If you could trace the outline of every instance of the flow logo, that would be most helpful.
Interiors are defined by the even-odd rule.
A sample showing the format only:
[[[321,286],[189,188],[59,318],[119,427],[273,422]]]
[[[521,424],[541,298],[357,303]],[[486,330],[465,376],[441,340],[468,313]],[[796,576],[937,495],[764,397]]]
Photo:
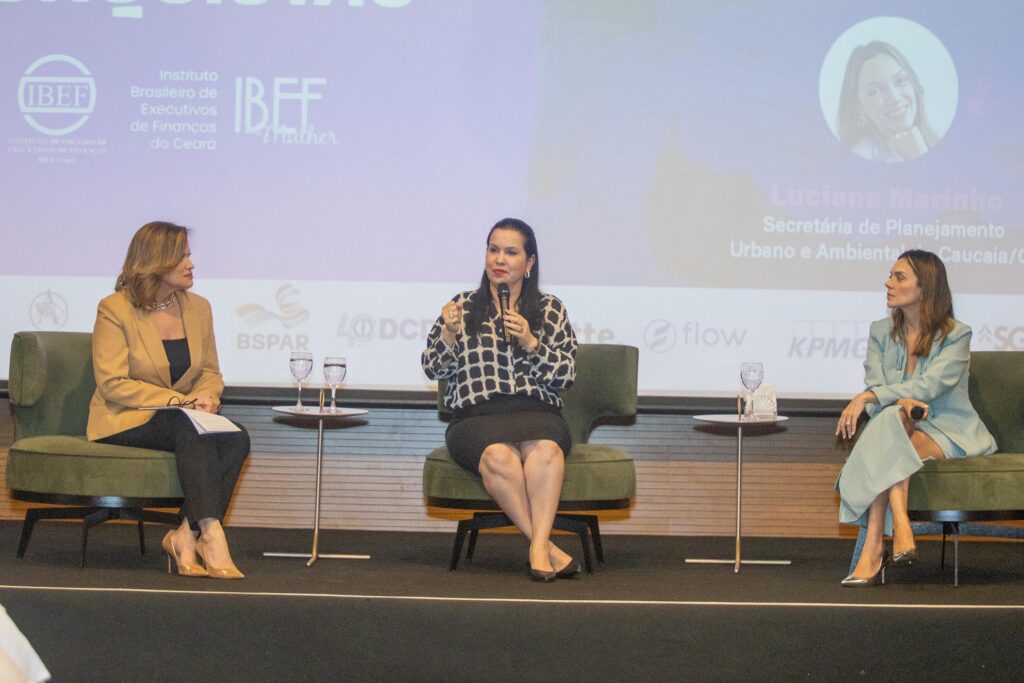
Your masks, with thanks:
[[[650,350],[656,353],[665,353],[673,349],[677,344],[687,347],[740,347],[744,345],[748,330],[744,328],[730,328],[710,326],[700,321],[690,320],[675,323],[661,319],[650,322],[644,332],[645,343]]]
[[[652,352],[659,353],[665,353],[671,350],[675,345],[677,337],[674,326],[668,321],[662,319],[658,319],[649,323],[645,329],[644,334],[644,341],[646,345]]]
[[[67,55],[51,54],[38,59],[27,68],[20,81],[18,92],[18,105],[27,123],[39,133],[52,136],[63,136],[75,131],[84,125],[95,109],[97,92],[95,82],[87,67],[80,61]]]

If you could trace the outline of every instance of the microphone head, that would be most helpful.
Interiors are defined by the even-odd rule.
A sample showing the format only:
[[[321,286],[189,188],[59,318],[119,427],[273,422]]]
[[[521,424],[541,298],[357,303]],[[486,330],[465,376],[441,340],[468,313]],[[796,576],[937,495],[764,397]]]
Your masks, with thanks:
[[[497,292],[500,299],[504,302],[506,306],[510,298],[510,289],[508,283],[500,283],[497,288]]]

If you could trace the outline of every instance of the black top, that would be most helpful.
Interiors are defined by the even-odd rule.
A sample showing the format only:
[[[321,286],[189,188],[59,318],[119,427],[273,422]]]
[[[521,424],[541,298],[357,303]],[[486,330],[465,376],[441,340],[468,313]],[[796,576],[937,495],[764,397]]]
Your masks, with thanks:
[[[163,340],[164,349],[169,362],[171,385],[175,384],[185,373],[191,365],[191,361],[187,339],[187,338]]]

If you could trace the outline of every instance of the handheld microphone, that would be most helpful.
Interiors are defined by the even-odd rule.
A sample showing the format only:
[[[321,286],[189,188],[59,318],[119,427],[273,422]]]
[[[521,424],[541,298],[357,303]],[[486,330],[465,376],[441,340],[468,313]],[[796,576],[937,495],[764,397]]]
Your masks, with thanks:
[[[920,406],[915,406],[911,408],[909,415],[912,420],[921,420],[924,416],[924,409]]]
[[[505,328],[503,319],[505,313],[510,307],[510,289],[507,283],[500,283],[497,288],[497,291],[499,299],[501,322],[501,332],[506,343],[510,342],[509,334]]]

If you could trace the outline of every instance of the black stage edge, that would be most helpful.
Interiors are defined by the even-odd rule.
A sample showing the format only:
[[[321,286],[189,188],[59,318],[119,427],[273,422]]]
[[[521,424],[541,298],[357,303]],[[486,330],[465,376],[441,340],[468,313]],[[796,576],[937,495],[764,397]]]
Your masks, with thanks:
[[[736,576],[728,566],[683,564],[686,557],[730,556],[732,538],[605,535],[606,565],[591,576],[544,585],[527,579],[525,540],[512,534],[481,536],[474,561],[447,571],[452,533],[322,531],[321,552],[369,553],[372,560],[322,560],[309,569],[302,560],[261,557],[264,549],[308,549],[309,531],[228,528],[236,561],[249,578],[234,582],[169,576],[159,546],[162,526],[147,528],[148,554],[139,557],[135,529],[128,524],[107,524],[91,533],[87,569],[77,569],[78,526],[57,522],[39,525],[25,559],[14,559],[19,523],[1,522],[0,531],[0,602],[34,645],[58,681],[616,680],[1010,680],[1018,678],[1024,652],[1017,641],[1024,618],[1024,550],[1018,542],[961,542],[961,587],[953,588],[951,570],[938,569],[939,543],[920,542],[921,561],[891,577],[891,585],[872,589],[841,588],[853,541],[750,538],[744,542],[745,558],[790,558],[792,567],[747,566]],[[559,537],[567,551],[577,552],[572,538]]]

